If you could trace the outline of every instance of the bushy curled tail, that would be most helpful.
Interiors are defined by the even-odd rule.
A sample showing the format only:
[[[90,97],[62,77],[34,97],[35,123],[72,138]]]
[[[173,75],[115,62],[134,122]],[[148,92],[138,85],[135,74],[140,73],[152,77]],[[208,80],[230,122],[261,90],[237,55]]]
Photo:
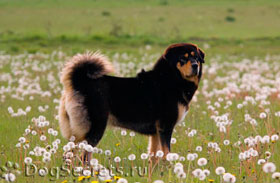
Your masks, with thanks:
[[[92,53],[93,52],[88,52],[84,54],[78,54],[74,56],[71,60],[67,62],[62,71],[61,80],[61,82],[66,90],[69,89],[75,89],[75,87],[79,87],[79,84],[81,84],[81,82],[84,82],[89,79],[96,79],[102,76],[112,72],[114,71],[112,64],[109,62],[107,57],[103,55],[98,52]]]
[[[93,53],[88,52],[84,54],[78,54],[68,61],[65,65],[62,71],[61,80],[62,85],[63,83],[63,92],[60,103],[59,112],[59,121],[60,129],[64,138],[68,139],[72,136],[75,136],[76,141],[84,140],[85,136],[90,128],[89,128],[91,124],[88,120],[88,114],[86,109],[83,104],[84,98],[83,92],[88,92],[89,81],[99,78],[113,71],[113,67],[106,57],[101,54],[97,52]]]

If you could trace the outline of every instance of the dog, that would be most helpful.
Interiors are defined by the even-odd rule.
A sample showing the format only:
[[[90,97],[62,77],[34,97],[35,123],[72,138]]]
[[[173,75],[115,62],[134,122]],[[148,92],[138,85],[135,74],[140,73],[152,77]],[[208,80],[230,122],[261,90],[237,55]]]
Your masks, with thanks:
[[[149,145],[148,152],[155,155],[158,150],[162,150],[166,156],[170,151],[170,142],[173,130],[176,124],[184,119],[189,108],[189,104],[198,87],[202,74],[202,65],[204,62],[205,53],[194,44],[182,43],[178,43],[169,46],[158,60],[150,71],[143,71],[138,73],[136,77],[124,78],[107,75],[113,72],[113,66],[104,55],[97,53],[78,54],[65,64],[61,76],[61,81],[64,90],[61,98],[59,110],[59,123],[62,134],[67,140],[74,135],[77,143],[85,139],[91,146],[96,146],[101,139],[108,124],[131,130],[149,136]]]

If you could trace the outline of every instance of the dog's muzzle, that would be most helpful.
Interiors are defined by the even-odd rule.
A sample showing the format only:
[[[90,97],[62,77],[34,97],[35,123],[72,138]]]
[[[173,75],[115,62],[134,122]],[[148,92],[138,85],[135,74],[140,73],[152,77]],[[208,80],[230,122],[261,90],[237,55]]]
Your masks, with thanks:
[[[192,71],[193,75],[198,75],[199,71],[199,65],[197,63],[193,63],[195,64],[192,64]]]

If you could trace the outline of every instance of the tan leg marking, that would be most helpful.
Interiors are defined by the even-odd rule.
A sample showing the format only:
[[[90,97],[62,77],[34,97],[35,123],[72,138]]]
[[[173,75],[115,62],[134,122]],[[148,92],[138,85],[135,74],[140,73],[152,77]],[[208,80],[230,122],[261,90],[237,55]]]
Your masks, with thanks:
[[[161,149],[160,137],[158,133],[155,135],[153,135],[149,137],[149,153],[153,154],[155,158],[155,156],[157,151]]]

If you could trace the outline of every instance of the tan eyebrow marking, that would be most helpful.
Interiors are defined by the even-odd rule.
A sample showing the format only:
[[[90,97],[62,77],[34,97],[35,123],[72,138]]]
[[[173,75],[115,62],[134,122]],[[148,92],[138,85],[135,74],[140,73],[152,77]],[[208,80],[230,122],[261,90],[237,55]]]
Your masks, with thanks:
[[[192,51],[191,54],[193,56],[196,54]]]
[[[184,56],[187,58],[188,57],[188,53],[187,52]]]

